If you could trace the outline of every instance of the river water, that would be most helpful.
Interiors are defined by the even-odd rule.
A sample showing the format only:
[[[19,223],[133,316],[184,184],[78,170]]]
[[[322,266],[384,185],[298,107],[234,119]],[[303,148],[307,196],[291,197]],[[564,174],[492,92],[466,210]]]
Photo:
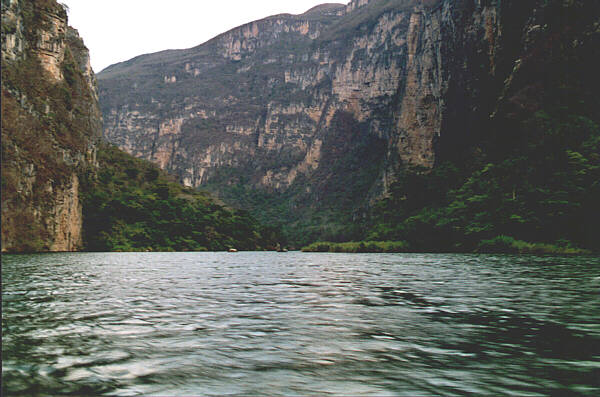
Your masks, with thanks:
[[[87,253],[2,256],[2,395],[233,395],[462,395],[470,393],[490,395],[600,395],[600,257],[573,258],[494,255],[242,253]]]

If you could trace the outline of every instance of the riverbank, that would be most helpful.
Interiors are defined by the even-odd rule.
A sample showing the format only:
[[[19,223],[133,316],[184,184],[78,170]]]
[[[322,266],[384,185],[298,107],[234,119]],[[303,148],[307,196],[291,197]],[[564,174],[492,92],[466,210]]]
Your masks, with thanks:
[[[498,236],[488,240],[483,240],[473,249],[460,248],[448,252],[461,253],[519,254],[554,255],[590,255],[596,252],[572,246],[568,241],[555,244],[543,243],[533,243],[515,239],[509,236]],[[443,252],[433,248],[429,251],[420,250],[412,248],[408,242],[404,241],[361,241],[340,243],[330,242],[316,242],[301,248],[301,252],[312,253],[324,252],[335,253],[422,253]],[[104,251],[77,251],[90,253],[99,252],[175,252],[226,252],[228,249],[216,250],[210,250],[206,248],[175,250],[172,246],[156,250],[151,248],[136,248],[130,247],[126,250],[121,249]],[[3,252],[3,254],[20,254],[43,253],[34,251],[25,251],[21,252]],[[244,249],[241,251],[267,252],[276,250],[270,249],[263,249],[253,250]]]
[[[498,236],[488,240],[482,240],[474,250],[468,250],[462,249],[456,251],[462,253],[468,252],[481,253],[529,254],[581,255],[591,254],[591,251],[572,246],[569,242],[563,242],[555,244],[541,243],[533,243],[517,240],[509,236]],[[326,242],[316,242],[302,248],[302,252],[321,252],[344,253],[399,253],[418,252],[411,248],[409,243],[405,241],[361,241],[359,242],[346,242],[342,243]]]
[[[301,249],[302,252],[326,252],[349,253],[400,253],[409,251],[409,243],[402,241],[362,241],[360,242],[346,242],[342,243],[324,242],[315,242]]]

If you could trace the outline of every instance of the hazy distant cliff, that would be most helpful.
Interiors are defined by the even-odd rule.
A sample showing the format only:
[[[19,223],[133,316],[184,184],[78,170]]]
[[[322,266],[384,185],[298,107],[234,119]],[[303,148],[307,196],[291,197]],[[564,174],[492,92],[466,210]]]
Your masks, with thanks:
[[[442,160],[464,155],[463,150],[484,133],[497,111],[507,106],[534,107],[535,90],[520,100],[513,95],[524,86],[536,86],[539,76],[520,69],[536,56],[536,46],[548,37],[547,2],[535,0],[504,1],[480,0],[355,0],[347,5],[325,4],[300,15],[277,15],[236,28],[194,48],[144,55],[108,68],[98,75],[105,137],[136,156],[148,159],[180,177],[188,186],[208,186],[231,199],[238,199],[241,191],[274,192],[285,199],[285,206],[276,211],[291,212],[311,206],[334,217],[337,209],[355,218],[371,199],[382,195],[405,167],[430,168]],[[572,1],[559,6],[575,8],[578,3]]]
[[[98,106],[95,78],[90,66],[88,52],[76,31],[68,26],[66,11],[54,1],[36,1],[2,0],[2,251],[72,251],[82,248],[82,207],[80,199],[80,173],[83,168],[95,165],[95,142],[100,137],[101,117]]]

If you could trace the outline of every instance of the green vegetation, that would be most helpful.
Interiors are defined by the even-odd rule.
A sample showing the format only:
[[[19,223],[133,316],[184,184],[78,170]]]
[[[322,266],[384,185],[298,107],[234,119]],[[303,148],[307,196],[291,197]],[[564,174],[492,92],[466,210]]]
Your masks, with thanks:
[[[565,255],[574,254],[588,254],[592,251],[577,248],[570,246],[568,242],[562,242],[567,245],[563,246],[539,243],[529,243],[512,238],[508,236],[498,236],[492,239],[480,241],[477,251],[484,253],[504,253],[527,254],[561,254]]]
[[[403,177],[391,188],[391,197],[381,201],[374,210],[368,239],[408,240],[412,248],[425,251],[472,251],[489,247],[521,252],[553,250],[547,246],[527,245],[520,240],[563,246],[573,246],[594,250],[598,249],[596,230],[600,217],[600,127],[586,116],[562,113],[558,110],[551,116],[545,112],[539,112],[521,124],[521,142],[510,149],[505,157],[496,152],[481,159],[481,163],[471,174],[451,163],[440,165],[431,172],[419,170],[407,170]],[[518,240],[506,240],[495,236],[512,236]]]
[[[84,232],[85,250],[97,251],[214,251],[235,248],[242,250],[274,249],[278,241],[277,230],[263,227],[245,211],[232,210],[217,203],[205,193],[186,188],[172,180],[151,163],[135,158],[110,145],[101,145],[98,154],[99,169],[89,169],[82,184],[83,198]]]
[[[398,241],[365,241],[363,242],[347,242],[343,243],[321,242],[316,242],[302,248],[302,252],[326,252],[349,253],[392,253],[407,252],[409,248],[408,242]]]
[[[339,242],[360,239],[364,236],[364,230],[361,220],[368,210],[364,207],[365,197],[375,196],[373,181],[377,180],[384,160],[386,147],[384,140],[369,134],[364,123],[356,122],[349,113],[336,112],[332,122],[332,126],[322,144],[319,166],[311,176],[299,174],[290,187],[282,191],[270,191],[253,188],[243,176],[248,170],[231,168],[220,168],[208,188],[218,193],[223,200],[246,209],[256,216],[261,222],[278,226],[285,237],[283,243],[296,247],[301,247],[318,240]],[[281,151],[272,161],[285,164],[285,152]],[[239,183],[228,185],[227,181],[235,180]],[[268,160],[262,159],[261,164],[268,164]]]

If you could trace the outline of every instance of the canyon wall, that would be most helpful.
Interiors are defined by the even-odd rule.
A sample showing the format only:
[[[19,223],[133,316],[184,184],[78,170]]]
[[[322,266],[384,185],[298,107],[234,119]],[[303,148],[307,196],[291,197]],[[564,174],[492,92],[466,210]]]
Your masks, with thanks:
[[[278,15],[241,26],[196,47],[144,55],[110,67],[98,74],[105,137],[133,155],[151,160],[178,177],[188,186],[206,187],[244,206],[238,192],[252,190],[285,198],[285,212],[292,213],[308,206],[330,214],[333,220],[338,212],[356,218],[377,198],[385,195],[389,187],[406,168],[427,170],[448,159],[465,156],[464,148],[484,134],[492,117],[503,102],[511,80],[523,59],[531,59],[530,35],[543,33],[546,2],[535,0],[355,0],[346,5],[325,4],[300,15]]]
[[[45,251],[74,251],[82,248],[82,207],[80,197],[80,174],[83,169],[96,166],[96,142],[100,135],[101,119],[97,101],[98,96],[95,77],[89,65],[88,53],[76,30],[68,26],[66,10],[54,1],[2,0],[2,252]]]
[[[326,153],[322,143],[327,135],[343,133],[332,121],[337,113],[346,113],[370,136],[386,140],[385,165],[374,178],[382,184],[397,167],[406,165],[432,167],[435,161],[434,143],[442,133],[451,66],[443,56],[449,45],[456,46],[459,39],[478,52],[490,55],[484,61],[485,74],[492,76],[496,46],[501,42],[500,5],[475,1],[360,1],[344,5],[316,8],[302,15],[278,15],[237,28],[195,48],[147,55],[108,68],[99,75],[106,137],[130,153],[153,161],[181,178],[186,184],[197,187],[210,182],[224,168],[238,168],[254,185],[279,190],[289,188],[300,174],[309,175],[319,167],[319,159]],[[472,55],[465,53],[463,59],[454,59],[468,74]],[[470,6],[469,21],[459,21]]]

